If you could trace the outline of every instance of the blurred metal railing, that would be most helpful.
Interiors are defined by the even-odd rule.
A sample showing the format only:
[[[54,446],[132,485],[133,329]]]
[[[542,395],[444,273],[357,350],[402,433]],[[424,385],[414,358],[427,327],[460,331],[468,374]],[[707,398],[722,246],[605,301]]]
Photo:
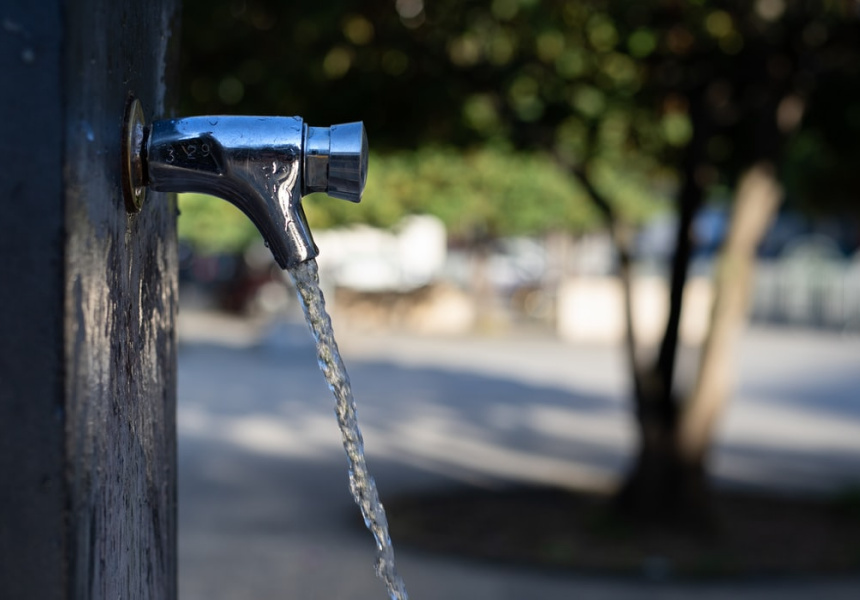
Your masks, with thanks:
[[[827,238],[821,237],[804,240],[792,247],[787,248],[778,259],[762,262],[758,266],[750,319],[760,323],[787,324],[846,331],[860,331],[860,251],[852,258],[845,258],[835,245]]]

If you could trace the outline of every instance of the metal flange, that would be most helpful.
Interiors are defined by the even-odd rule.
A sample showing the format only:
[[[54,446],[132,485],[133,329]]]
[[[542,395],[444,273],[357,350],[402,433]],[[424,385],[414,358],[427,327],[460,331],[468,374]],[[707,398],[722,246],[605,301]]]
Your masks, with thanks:
[[[145,121],[142,106],[138,99],[130,97],[126,107],[123,124],[121,152],[122,156],[122,190],[127,212],[132,213],[139,212],[144,202],[146,193],[143,160],[142,156],[145,133]]]

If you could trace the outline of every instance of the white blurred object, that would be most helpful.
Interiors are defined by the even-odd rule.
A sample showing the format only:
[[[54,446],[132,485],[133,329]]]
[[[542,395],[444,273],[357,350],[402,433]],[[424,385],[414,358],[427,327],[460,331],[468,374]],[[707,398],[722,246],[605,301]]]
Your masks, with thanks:
[[[318,262],[332,284],[360,291],[407,291],[427,285],[435,280],[444,267],[447,249],[447,236],[445,228],[440,220],[431,216],[409,216],[392,232],[364,226],[315,233],[315,239],[320,251]]]
[[[562,339],[573,342],[608,343],[618,343],[623,339],[625,328],[623,305],[623,292],[620,280],[614,277],[574,277],[563,281],[558,292],[557,331]],[[633,279],[633,314],[634,328],[639,344],[654,345],[659,342],[664,329],[669,306],[669,289],[666,281],[661,278],[650,276],[644,276]],[[679,332],[682,340],[689,345],[701,345],[707,333],[713,301],[713,291],[710,279],[695,277],[689,280],[684,290],[684,305]]]

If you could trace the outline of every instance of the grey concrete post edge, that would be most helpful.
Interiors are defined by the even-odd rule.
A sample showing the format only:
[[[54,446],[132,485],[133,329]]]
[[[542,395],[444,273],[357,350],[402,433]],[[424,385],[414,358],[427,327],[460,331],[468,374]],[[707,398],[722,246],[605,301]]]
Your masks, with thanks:
[[[0,595],[5,599],[176,598],[175,316],[177,308],[176,205],[171,195],[151,193],[141,213],[127,215],[121,191],[120,146],[122,117],[129,93],[138,95],[151,118],[169,115],[167,96],[178,36],[177,2],[170,0],[133,1],[79,0],[36,2],[0,1],[0,66],[5,84],[0,87],[0,479]]]

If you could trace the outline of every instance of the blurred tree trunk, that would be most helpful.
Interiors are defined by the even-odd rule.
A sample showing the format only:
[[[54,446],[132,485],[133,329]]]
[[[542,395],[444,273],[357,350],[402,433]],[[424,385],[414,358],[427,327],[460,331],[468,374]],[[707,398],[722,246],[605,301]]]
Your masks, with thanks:
[[[736,194],[730,228],[721,255],[714,281],[714,301],[709,329],[701,357],[697,381],[682,414],[678,435],[679,450],[685,463],[698,470],[702,470],[713,435],[716,423],[731,395],[737,345],[745,323],[753,281],[756,251],[779,207],[782,197],[782,190],[774,174],[774,165],[763,161],[754,165],[741,176]]]
[[[639,432],[639,449],[634,465],[617,494],[616,505],[622,513],[648,520],[679,520],[700,521],[704,510],[705,494],[700,473],[682,460],[677,442],[679,427],[679,403],[673,389],[673,382],[678,343],[683,294],[692,252],[691,230],[693,221],[702,203],[703,189],[696,179],[697,164],[691,148],[687,166],[685,180],[678,197],[679,218],[675,251],[673,256],[669,312],[665,331],[656,362],[648,367],[633,362],[632,373],[636,421]],[[629,284],[623,287],[629,296],[631,288]],[[628,348],[627,355],[633,355],[634,350]],[[624,304],[633,304],[629,297]],[[628,335],[628,344],[633,340]],[[632,316],[628,310],[627,319]]]
[[[673,384],[684,290],[693,249],[692,224],[702,205],[704,195],[701,172],[706,153],[706,145],[713,125],[706,113],[704,103],[705,89],[700,87],[690,94],[690,116],[693,123],[693,135],[687,147],[682,168],[683,181],[677,197],[678,220],[674,253],[671,268],[668,316],[657,359],[652,365],[644,365],[637,361],[632,319],[632,286],[630,280],[622,285],[625,296],[625,317],[627,321],[626,352],[631,367],[636,423],[639,433],[639,448],[633,467],[617,493],[615,503],[620,512],[642,519],[700,519],[705,495],[701,484],[702,478],[681,459],[677,438],[679,427],[679,403],[673,391]],[[628,265],[626,279],[630,278]]]
[[[682,406],[667,387],[667,371],[660,368],[660,358],[655,369],[647,373],[635,372],[638,425],[640,429],[640,447],[635,466],[616,498],[621,512],[640,518],[700,526],[708,523],[708,494],[705,465],[717,422],[731,394],[737,344],[745,323],[753,279],[756,251],[776,213],[782,198],[782,191],[770,162],[762,160],[742,174],[735,197],[729,230],[723,246],[714,280],[714,304],[695,387]]]
[[[632,289],[632,256],[633,228],[621,222],[611,204],[595,186],[584,168],[573,169],[573,174],[584,188],[596,208],[600,211],[607,226],[617,255],[618,267],[617,275],[622,286],[622,303],[624,328],[624,341],[625,357],[632,380],[634,397],[638,399],[642,394],[641,374],[637,358],[637,345],[633,318]]]
[[[618,492],[615,505],[623,512],[640,518],[698,525],[706,523],[709,512],[705,462],[716,424],[731,391],[732,355],[745,319],[756,249],[768,228],[781,199],[781,190],[775,178],[774,167],[787,134],[796,126],[797,119],[787,124],[780,121],[780,108],[791,95],[791,82],[770,73],[771,49],[763,42],[751,46],[745,68],[731,75],[738,90],[751,81],[756,93],[745,107],[752,133],[745,169],[740,172],[729,230],[724,242],[714,284],[715,301],[694,391],[684,402],[673,389],[684,291],[693,250],[692,225],[701,207],[710,173],[708,144],[728,117],[718,84],[703,80],[687,94],[693,134],[686,150],[682,169],[683,181],[677,201],[678,227],[670,279],[669,310],[665,331],[655,364],[645,368],[635,363],[632,370],[637,424],[641,440],[634,466]]]

